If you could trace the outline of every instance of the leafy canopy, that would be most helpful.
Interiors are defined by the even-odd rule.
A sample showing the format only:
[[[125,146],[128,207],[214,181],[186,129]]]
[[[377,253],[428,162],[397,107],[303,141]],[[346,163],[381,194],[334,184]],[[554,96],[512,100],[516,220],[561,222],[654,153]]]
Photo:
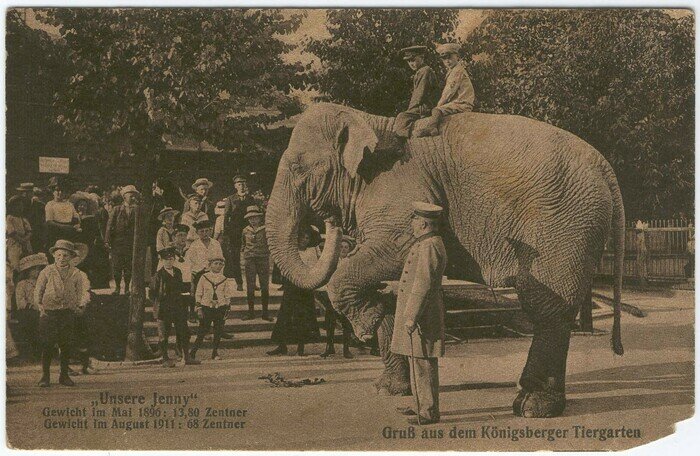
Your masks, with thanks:
[[[478,111],[517,114],[541,120],[575,133],[595,147],[610,161],[619,179],[629,218],[660,218],[692,213],[694,186],[694,45],[693,15],[675,19],[660,10],[616,9],[610,10],[495,10],[468,39],[465,45],[465,54],[473,57],[468,67],[475,86]]]
[[[302,85],[304,68],[299,64],[283,62],[282,55],[292,49],[279,38],[296,31],[303,16],[286,14],[278,10],[212,9],[109,9],[67,8],[46,10],[40,16],[43,21],[58,27],[69,52],[70,76],[61,90],[57,91],[55,100],[59,123],[76,139],[121,138],[138,147],[159,147],[164,134],[209,142],[220,149],[233,150],[247,143],[267,125],[284,119],[300,111],[300,105],[289,91]]]
[[[319,57],[322,66],[310,76],[312,85],[335,102],[346,104],[375,114],[392,116],[406,108],[412,87],[412,72],[399,53],[400,48],[416,45],[425,45],[432,49],[435,43],[452,38],[457,19],[458,10],[432,9],[344,9],[327,11],[327,25],[331,37],[320,39],[311,39],[305,43],[305,49]],[[433,60],[430,65],[439,72],[439,65]]]

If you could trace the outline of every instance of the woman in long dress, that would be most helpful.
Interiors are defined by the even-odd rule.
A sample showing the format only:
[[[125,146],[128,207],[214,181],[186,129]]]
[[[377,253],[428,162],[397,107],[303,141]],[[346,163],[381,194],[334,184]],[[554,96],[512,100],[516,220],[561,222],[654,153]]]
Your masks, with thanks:
[[[320,341],[320,334],[314,302],[313,291],[300,288],[283,277],[284,291],[279,313],[270,339],[278,345],[274,350],[267,352],[268,355],[282,355],[287,354],[287,344],[297,344],[297,356],[304,356],[305,344]],[[313,234],[311,230],[300,232],[299,239],[299,252],[302,260],[306,265],[311,267],[319,259],[319,252],[315,246],[311,247]]]

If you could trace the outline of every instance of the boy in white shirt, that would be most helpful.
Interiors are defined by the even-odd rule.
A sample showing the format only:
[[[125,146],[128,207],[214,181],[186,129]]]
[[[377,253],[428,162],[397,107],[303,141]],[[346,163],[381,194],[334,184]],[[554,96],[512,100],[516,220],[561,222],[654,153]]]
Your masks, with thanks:
[[[188,263],[191,275],[191,292],[194,297],[197,288],[198,282],[202,274],[206,272],[209,265],[208,259],[210,255],[217,255],[223,257],[222,249],[219,242],[211,238],[212,230],[212,223],[208,220],[202,220],[195,223],[193,227],[196,231],[198,238],[191,243],[185,254],[185,262]],[[191,319],[195,316],[190,315]]]
[[[220,360],[218,349],[223,332],[225,321],[233,301],[235,287],[230,279],[226,278],[222,272],[225,261],[222,253],[210,253],[208,257],[209,271],[204,273],[201,277],[196,288],[195,298],[200,324],[197,337],[190,353],[190,358],[195,359],[196,353],[211,325],[213,324],[213,348],[211,359]]]

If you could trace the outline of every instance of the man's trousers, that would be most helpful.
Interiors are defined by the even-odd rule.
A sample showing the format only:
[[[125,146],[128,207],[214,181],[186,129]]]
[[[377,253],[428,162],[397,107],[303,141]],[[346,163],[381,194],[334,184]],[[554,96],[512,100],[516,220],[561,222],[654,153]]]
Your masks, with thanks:
[[[408,356],[409,363],[411,386],[413,390],[414,397],[418,397],[420,409],[416,411],[422,418],[426,418],[432,420],[437,420],[440,418],[439,405],[439,389],[438,358],[415,358]]]

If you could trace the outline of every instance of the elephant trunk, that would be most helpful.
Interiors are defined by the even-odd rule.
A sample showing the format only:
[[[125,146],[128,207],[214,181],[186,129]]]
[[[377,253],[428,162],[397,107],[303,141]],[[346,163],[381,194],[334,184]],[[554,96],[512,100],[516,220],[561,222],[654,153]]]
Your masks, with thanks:
[[[292,177],[288,171],[284,169],[284,159],[279,167],[273,190],[268,203],[266,218],[266,229],[270,252],[274,261],[284,276],[297,286],[306,289],[314,289],[323,285],[329,280],[337,265],[342,237],[341,229],[327,225],[325,246],[320,258],[314,265],[307,265],[302,261],[298,248],[298,238],[303,206],[292,181]]]

